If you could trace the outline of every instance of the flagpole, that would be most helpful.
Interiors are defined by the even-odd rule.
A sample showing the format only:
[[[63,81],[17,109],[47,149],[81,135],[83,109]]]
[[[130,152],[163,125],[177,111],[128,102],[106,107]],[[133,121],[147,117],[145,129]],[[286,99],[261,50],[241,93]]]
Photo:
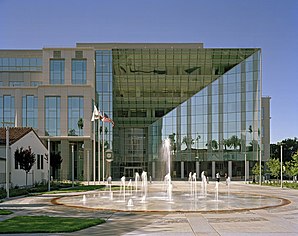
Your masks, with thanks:
[[[93,182],[95,186],[95,179],[96,181],[95,177],[96,163],[95,155],[96,157],[96,146],[95,133],[96,129],[95,125],[96,127],[96,122],[94,121],[96,121],[94,118],[93,136],[93,140],[94,144],[93,147]]]
[[[104,154],[104,132],[105,134],[104,129],[104,120],[102,123],[102,141],[103,145],[102,152],[102,161],[103,165],[102,163],[103,169],[103,176],[102,174],[103,178],[102,178],[104,182],[105,169],[105,165]]]
[[[100,177],[101,179],[100,175],[101,177],[100,166],[100,119],[98,119],[98,180],[100,185]]]

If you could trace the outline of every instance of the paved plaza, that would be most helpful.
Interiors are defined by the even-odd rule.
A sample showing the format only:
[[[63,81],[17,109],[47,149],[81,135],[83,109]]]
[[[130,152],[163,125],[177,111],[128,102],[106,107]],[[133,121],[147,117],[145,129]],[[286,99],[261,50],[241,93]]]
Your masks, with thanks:
[[[12,210],[14,214],[6,216],[0,216],[0,221],[18,215],[39,215],[60,216],[83,217],[97,217],[106,219],[107,223],[72,233],[49,234],[53,235],[160,235],[166,236],[179,235],[221,235],[226,236],[231,235],[235,236],[254,235],[298,235],[298,191],[289,189],[245,184],[242,182],[232,182],[229,191],[232,196],[251,196],[244,201],[240,201],[236,204],[238,208],[232,207],[220,207],[216,210],[208,211],[208,209],[197,211],[156,211],[138,212],[122,210],[123,211],[116,211],[109,209],[98,209],[87,204],[86,208],[80,204],[76,199],[78,194],[80,198],[87,193],[83,193],[56,195],[41,195],[29,197],[12,199],[0,203],[0,209],[7,209]],[[173,182],[173,191],[183,192],[187,193],[189,182],[180,181],[178,182]],[[219,187],[219,202],[226,202],[227,199],[226,186],[224,182],[220,182]],[[211,181],[208,186],[208,195],[213,196],[215,183]],[[256,199],[257,205],[248,202],[252,199]],[[73,202],[77,202],[78,206],[73,206]],[[72,201],[65,201],[65,199],[75,199]],[[91,194],[97,194],[96,191]]]

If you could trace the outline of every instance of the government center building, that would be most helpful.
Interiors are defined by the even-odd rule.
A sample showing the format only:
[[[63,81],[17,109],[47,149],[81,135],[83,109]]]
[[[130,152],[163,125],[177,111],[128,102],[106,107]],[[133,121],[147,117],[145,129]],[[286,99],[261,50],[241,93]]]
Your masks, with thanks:
[[[38,50],[0,50],[0,121],[2,126],[32,127],[47,147],[48,143],[52,152],[60,153],[63,160],[60,169],[52,173],[53,177],[60,180],[71,180],[73,168],[75,180],[92,180],[110,176],[116,180],[122,177],[133,178],[136,172],[146,171],[153,180],[162,180],[166,173],[169,159],[172,179],[187,179],[190,172],[199,174],[204,170],[210,179],[214,179],[217,172],[222,176],[226,173],[234,180],[245,179],[245,169],[247,178],[252,179],[252,168],[256,162],[264,162],[270,157],[270,97],[262,97],[262,65],[261,48],[204,48],[202,43],[78,43],[72,48],[45,48]],[[114,124],[97,120],[91,121],[94,105],[104,114],[113,120]],[[170,144],[169,156],[165,155],[163,146],[166,139]]]

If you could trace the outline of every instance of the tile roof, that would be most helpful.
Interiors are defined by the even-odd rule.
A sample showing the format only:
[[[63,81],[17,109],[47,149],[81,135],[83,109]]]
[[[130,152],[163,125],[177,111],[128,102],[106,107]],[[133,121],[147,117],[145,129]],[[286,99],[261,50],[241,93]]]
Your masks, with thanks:
[[[35,131],[30,127],[9,127],[9,143],[10,145],[14,143],[15,142],[20,139],[31,131]],[[5,144],[6,144],[6,128],[0,128],[0,145]]]

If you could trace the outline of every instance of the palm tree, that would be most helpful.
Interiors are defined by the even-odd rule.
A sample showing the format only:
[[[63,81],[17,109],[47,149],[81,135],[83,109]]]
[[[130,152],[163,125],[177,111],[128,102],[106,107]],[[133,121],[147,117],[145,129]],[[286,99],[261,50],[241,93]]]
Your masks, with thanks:
[[[240,148],[241,144],[241,140],[235,135],[233,135],[230,139],[231,147],[232,145],[235,151],[239,145]]]
[[[210,149],[214,150],[218,149],[218,142],[216,140],[212,140],[210,141],[205,145],[209,148],[207,149]]]
[[[191,147],[194,143],[194,139],[191,138],[193,137],[184,136],[182,141],[182,145],[184,142],[187,147],[186,149],[190,149],[188,148]]]

